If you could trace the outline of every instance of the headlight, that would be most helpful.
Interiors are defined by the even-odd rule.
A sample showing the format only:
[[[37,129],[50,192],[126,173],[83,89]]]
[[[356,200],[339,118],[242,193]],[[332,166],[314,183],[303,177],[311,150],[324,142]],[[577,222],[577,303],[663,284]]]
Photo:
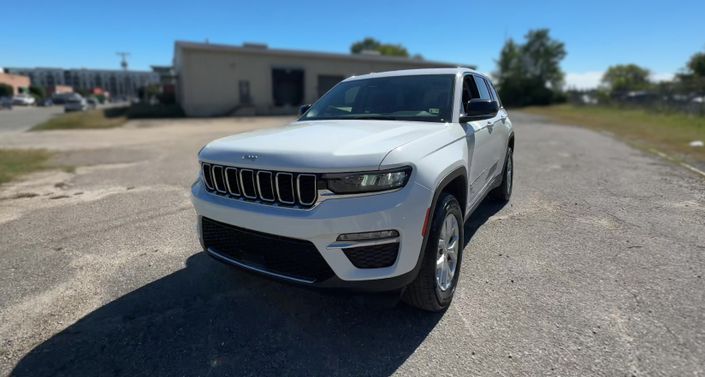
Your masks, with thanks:
[[[411,167],[405,167],[386,171],[355,173],[327,174],[322,177],[327,183],[327,188],[331,191],[337,194],[348,194],[372,192],[391,190],[403,187],[407,183],[411,173]]]

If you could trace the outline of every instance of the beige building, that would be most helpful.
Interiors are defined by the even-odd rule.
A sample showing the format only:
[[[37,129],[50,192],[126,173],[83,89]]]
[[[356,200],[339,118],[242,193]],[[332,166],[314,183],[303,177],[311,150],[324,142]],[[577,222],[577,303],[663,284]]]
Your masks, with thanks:
[[[297,112],[300,105],[313,102],[338,82],[353,75],[391,70],[459,66],[456,64],[370,54],[340,54],[274,49],[258,44],[245,44],[241,46],[233,46],[204,43],[176,42],[174,56],[174,69],[177,81],[177,100],[188,116],[219,116],[237,114],[292,114]]]
[[[6,73],[0,71],[0,83],[8,85],[13,88],[13,94],[18,94],[21,92],[27,92],[30,85],[30,78],[26,76],[19,75]]]

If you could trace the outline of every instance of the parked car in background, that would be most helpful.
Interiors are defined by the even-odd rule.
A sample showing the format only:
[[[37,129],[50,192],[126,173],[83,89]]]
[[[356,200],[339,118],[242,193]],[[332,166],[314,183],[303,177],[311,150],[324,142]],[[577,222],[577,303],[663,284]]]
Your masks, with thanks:
[[[12,108],[12,99],[9,97],[0,97],[0,110],[5,109],[11,110]]]
[[[34,105],[36,101],[34,97],[28,94],[21,93],[23,94],[19,94],[15,95],[12,99],[12,103],[15,105],[22,106],[29,106]]]
[[[63,105],[66,101],[66,99],[70,98],[73,93],[56,93],[51,96],[52,103],[59,105]]]
[[[83,97],[80,94],[72,92],[66,92],[62,93],[54,93],[51,97],[51,99],[54,104],[61,105],[65,104],[65,102],[69,99],[75,98],[79,98]]]
[[[99,102],[96,97],[91,97],[86,99],[88,107],[91,109],[95,109],[99,103]]]
[[[38,106],[47,107],[55,105],[51,98],[44,98],[38,102]]]
[[[90,108],[85,98],[79,96],[75,96],[69,98],[65,100],[64,107],[64,112],[84,111]]]

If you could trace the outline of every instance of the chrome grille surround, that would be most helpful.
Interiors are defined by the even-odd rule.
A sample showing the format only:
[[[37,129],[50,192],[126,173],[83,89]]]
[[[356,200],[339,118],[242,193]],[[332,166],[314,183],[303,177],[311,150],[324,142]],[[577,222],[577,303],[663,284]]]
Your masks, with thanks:
[[[317,175],[306,173],[298,173],[242,168],[202,162],[202,175],[209,173],[211,184],[203,177],[204,186],[208,192],[234,199],[263,204],[294,208],[309,209],[318,203]],[[302,193],[301,177],[304,177],[304,188],[308,192]]]
[[[216,191],[220,193],[225,193],[227,192],[223,166],[215,165],[211,165],[211,173],[213,177],[213,185]],[[223,183],[221,188],[219,182]]]
[[[275,202],[275,194],[272,179],[273,175],[271,171],[259,170],[256,173],[257,192],[260,199],[269,202]],[[269,197],[265,197],[265,192],[262,188],[264,187],[269,187],[267,193],[272,195]],[[268,178],[262,179],[262,175],[268,176]]]
[[[255,175],[253,170],[249,169],[239,169],[239,181],[242,195],[246,198],[251,199],[257,199],[256,185],[255,180]],[[251,185],[254,192],[250,194],[247,189]],[[248,172],[249,178],[247,178],[243,175]]]
[[[292,173],[278,172],[275,176],[276,194],[280,202],[291,205],[296,203],[295,195],[294,182],[294,178]],[[291,200],[285,200],[282,195],[280,189],[279,178],[280,176],[285,177],[289,177],[290,186]]]
[[[313,174],[298,174],[296,179],[297,183],[297,189],[296,191],[298,200],[302,205],[307,206],[313,205],[317,199],[317,176]],[[301,180],[302,176],[304,178],[309,177],[313,177],[313,195],[311,201],[306,201],[302,199]]]
[[[227,189],[229,194],[237,197],[241,196],[241,193],[239,185],[238,172],[237,168],[230,167],[226,167],[224,171]],[[229,170],[233,172],[235,178],[235,182],[230,182],[230,175],[228,174]]]
[[[203,163],[201,169],[201,173],[202,179],[207,189],[210,191],[214,190],[214,188],[212,184],[212,175],[211,168],[212,168],[211,164],[207,163]],[[209,181],[210,178],[210,183]]]

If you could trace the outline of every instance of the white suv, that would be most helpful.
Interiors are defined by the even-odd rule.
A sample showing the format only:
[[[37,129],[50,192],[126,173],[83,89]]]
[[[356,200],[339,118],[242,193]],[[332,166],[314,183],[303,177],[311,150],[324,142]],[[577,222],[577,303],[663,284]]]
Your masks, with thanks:
[[[514,135],[512,125],[488,77],[466,68],[393,71],[356,76],[342,81],[311,106],[303,106],[300,119],[284,127],[235,135],[210,142],[198,153],[202,172],[192,188],[192,199],[197,212],[200,237],[204,250],[220,261],[286,281],[326,288],[340,288],[364,291],[398,291],[406,302],[423,309],[434,311],[443,310],[450,304],[459,276],[464,242],[463,223],[488,193],[497,200],[508,201],[512,191]]]

